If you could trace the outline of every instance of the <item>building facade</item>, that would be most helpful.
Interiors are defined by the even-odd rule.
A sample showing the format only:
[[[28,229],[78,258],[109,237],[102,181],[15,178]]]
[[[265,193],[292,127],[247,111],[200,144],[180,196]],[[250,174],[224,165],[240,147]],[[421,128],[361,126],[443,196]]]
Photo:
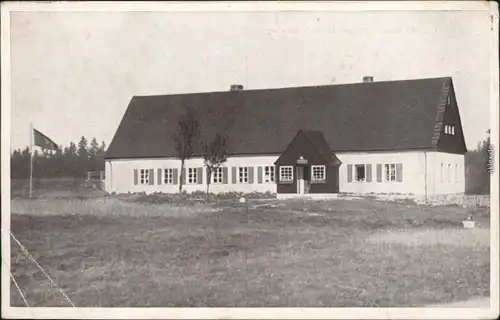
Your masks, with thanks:
[[[451,78],[437,78],[384,82],[365,82],[343,85],[259,90],[244,90],[240,87],[227,92],[141,97],[133,98],[106,154],[106,191],[119,193],[147,192],[177,193],[182,179],[185,192],[206,191],[207,173],[201,150],[197,150],[191,159],[186,160],[184,173],[180,172],[180,161],[176,156],[172,139],[179,118],[189,107],[201,120],[201,138],[212,137],[220,131],[221,119],[231,119],[227,161],[211,176],[210,191],[214,193],[235,192],[271,192],[283,197],[310,195],[326,196],[341,193],[369,194],[373,193],[426,195],[459,194],[465,191],[465,171],[464,156],[466,148],[456,99]]]

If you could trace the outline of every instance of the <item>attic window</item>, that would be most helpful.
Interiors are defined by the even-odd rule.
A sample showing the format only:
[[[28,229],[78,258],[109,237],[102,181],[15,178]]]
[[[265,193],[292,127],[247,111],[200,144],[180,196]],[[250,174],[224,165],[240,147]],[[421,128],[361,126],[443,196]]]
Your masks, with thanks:
[[[455,129],[454,131],[455,127],[452,125],[445,125],[445,134],[454,135],[455,135]]]

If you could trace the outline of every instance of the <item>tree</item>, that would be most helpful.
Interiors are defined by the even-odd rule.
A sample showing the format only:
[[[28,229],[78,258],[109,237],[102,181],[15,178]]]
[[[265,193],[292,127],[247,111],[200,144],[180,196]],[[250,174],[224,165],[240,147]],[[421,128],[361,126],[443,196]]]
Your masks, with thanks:
[[[177,158],[181,160],[181,167],[180,172],[181,176],[179,186],[179,191],[181,194],[182,190],[184,181],[183,180],[184,175],[185,160],[190,159],[193,155],[198,144],[198,140],[200,132],[200,125],[198,120],[193,110],[189,108],[185,114],[179,118],[176,131],[173,137],[175,149],[177,154]]]
[[[489,166],[491,154],[490,145],[490,130],[486,131],[488,137],[484,140],[478,142],[475,150],[469,150],[465,156],[466,174],[466,194],[490,194],[490,170]]]
[[[104,141],[102,141],[98,151],[98,153],[102,155],[103,157],[105,152],[106,146],[106,145]]]
[[[219,168],[227,159],[227,139],[226,134],[217,133],[214,139],[209,143],[204,145],[204,162],[207,169],[207,177],[206,181],[207,187],[206,193],[208,199],[209,195],[209,189],[213,172]]]
[[[82,136],[78,144],[78,148],[77,155],[78,155],[76,165],[76,169],[78,173],[78,176],[82,176],[81,177],[85,176],[87,171],[89,171],[90,163],[89,158],[88,143],[87,139],[83,136]]]
[[[87,168],[93,171],[104,170],[104,158],[103,160],[105,145],[104,141],[99,147],[96,139],[93,138],[89,149],[87,149],[87,141],[83,136],[77,148],[75,142],[70,142],[69,146],[65,147],[61,146],[55,151],[43,149],[41,151],[35,151],[33,155],[34,171],[33,170],[34,177],[41,178],[59,178],[64,177],[81,178],[85,176],[85,171]],[[24,150],[18,149],[13,151],[11,155],[11,177],[14,179],[25,179],[29,178],[31,152],[27,146]]]
[[[98,143],[95,137],[93,138],[92,139],[90,145],[89,152],[91,156],[95,156],[98,153],[99,147]]]

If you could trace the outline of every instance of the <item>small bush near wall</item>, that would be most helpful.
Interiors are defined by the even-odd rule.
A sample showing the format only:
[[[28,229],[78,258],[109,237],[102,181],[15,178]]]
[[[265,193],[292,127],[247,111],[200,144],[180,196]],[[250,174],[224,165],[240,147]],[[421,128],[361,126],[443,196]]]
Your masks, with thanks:
[[[132,195],[120,195],[121,198],[135,202],[156,204],[171,203],[180,203],[191,204],[206,200],[206,193],[201,191],[194,191],[196,192],[188,193],[184,192],[180,194],[178,193],[173,194],[161,193],[154,193],[150,194],[140,193],[136,193]],[[248,199],[271,199],[276,198],[276,193],[268,192],[263,193],[259,192],[246,193],[238,192],[226,192],[228,193],[210,194],[209,200],[222,200],[237,199],[241,197],[244,197]]]

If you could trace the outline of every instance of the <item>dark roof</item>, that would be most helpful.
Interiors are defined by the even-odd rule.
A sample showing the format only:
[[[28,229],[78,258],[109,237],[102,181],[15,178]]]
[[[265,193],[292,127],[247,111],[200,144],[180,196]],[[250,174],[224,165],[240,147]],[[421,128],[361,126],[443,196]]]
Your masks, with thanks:
[[[341,164],[341,162],[332,151],[327,142],[322,132],[317,130],[303,130],[301,131],[304,135],[324,158],[328,164],[337,165]]]
[[[437,116],[438,105],[443,94],[451,84],[451,77],[441,78],[347,84],[288,88],[148,96],[136,96],[132,98],[106,154],[106,158],[125,158],[170,157],[176,156],[172,137],[176,131],[178,118],[190,108],[198,115],[201,125],[201,137],[209,139],[220,129],[224,119],[231,123],[228,148],[229,154],[280,154],[301,129],[322,131],[329,147],[334,151],[362,151],[436,148],[436,143],[432,140],[435,123],[441,121]]]

